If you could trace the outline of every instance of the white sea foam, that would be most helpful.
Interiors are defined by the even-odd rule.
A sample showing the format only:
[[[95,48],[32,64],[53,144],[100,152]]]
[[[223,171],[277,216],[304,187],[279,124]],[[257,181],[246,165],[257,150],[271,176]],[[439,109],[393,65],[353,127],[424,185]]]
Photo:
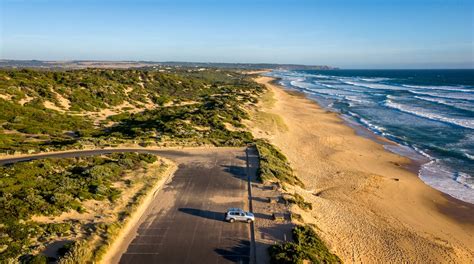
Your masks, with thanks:
[[[361,122],[364,126],[368,128],[374,132],[381,133],[383,134],[386,129],[384,127],[373,124],[356,113],[355,113],[351,111],[346,112],[352,117],[357,120]]]
[[[410,85],[401,85],[408,88],[422,89],[429,90],[439,90],[450,91],[469,92],[474,92],[474,89],[465,89],[468,87],[464,86],[428,86]]]
[[[319,80],[320,82],[324,82],[326,84],[340,84],[341,82],[337,80],[330,79],[326,79],[324,80]]]
[[[359,106],[369,103],[376,104],[373,109],[378,110],[381,102],[385,107],[435,121],[451,124],[467,128],[474,129],[474,118],[457,116],[463,114],[450,109],[426,103],[421,107],[421,101],[413,101],[409,99],[422,100],[442,105],[446,105],[473,112],[474,87],[466,86],[422,86],[385,83],[383,78],[350,77],[333,76],[287,71],[273,76],[281,77],[287,86],[291,85],[308,94],[315,95],[312,99],[320,99],[327,100],[327,107],[336,111],[340,111],[340,104],[333,104],[343,99],[351,106]],[[409,146],[390,146],[386,148],[415,160],[416,155],[421,163],[432,160],[422,166],[419,173],[420,178],[429,185],[454,197],[474,204],[474,179],[472,173],[464,173],[457,171],[450,166],[449,160],[438,160],[433,157],[439,157],[434,152],[431,157],[429,150],[425,151],[423,147]],[[373,120],[363,114],[359,115],[349,111],[347,117],[350,121],[355,119],[365,127],[388,138],[397,139],[403,142],[404,138],[403,134],[391,135],[397,131],[388,130],[382,126],[386,120]],[[467,158],[457,156],[452,158],[463,159],[463,163],[474,160],[473,154],[470,148],[473,141],[474,134],[468,132],[465,138],[447,145],[446,150],[455,149]],[[410,151],[410,147],[425,157],[425,159],[415,153]],[[412,96],[396,90],[404,90],[413,94]],[[375,101],[383,97],[387,96],[385,101]],[[386,108],[385,111],[393,111]]]
[[[420,163],[424,163],[428,160],[425,156],[409,146],[400,144],[388,144],[384,145],[384,148],[392,152],[402,156],[407,157],[414,161],[416,161]]]
[[[474,155],[470,155],[469,153],[464,152],[463,154],[468,158],[472,160],[474,160]]]
[[[320,84],[315,84],[304,82],[292,81],[291,84],[292,85],[301,89],[309,91],[313,93],[340,98],[342,99],[347,97],[348,96],[353,96],[353,93],[343,90],[339,89],[327,88],[321,88]],[[353,100],[356,100],[354,96]]]
[[[349,95],[344,97],[348,102],[350,107],[358,106],[362,105],[366,106],[371,105],[375,104],[374,103],[368,100],[365,100],[358,96],[353,96]]]
[[[431,160],[432,159],[434,158],[432,157],[424,151],[419,148],[415,146],[412,146],[416,151],[425,157]]]
[[[441,163],[441,161],[433,160],[421,166],[419,173],[419,177],[426,183],[434,188],[450,195],[456,198],[464,201],[470,203],[474,203],[474,179],[470,176],[464,173],[460,172],[453,171],[446,166]]]
[[[471,101],[474,101],[474,94],[467,93],[463,93],[459,92],[458,93],[454,92],[448,93],[443,93],[435,92],[423,91],[407,90],[410,92],[414,94],[424,95],[428,95],[434,97],[450,99],[473,100]]]
[[[290,77],[286,79],[290,80],[288,81],[294,82],[292,81],[299,82],[303,82],[307,79],[300,77]]]
[[[336,89],[343,90],[356,93],[359,94],[371,95],[375,93],[373,92],[376,90],[372,90],[368,91],[366,87],[355,86],[341,83],[338,84],[334,86]],[[368,93],[369,92],[371,93]]]
[[[444,116],[436,113],[430,112],[427,109],[418,107],[410,106],[394,102],[390,98],[394,97],[389,97],[389,99],[385,100],[385,105],[391,108],[397,109],[403,112],[415,115],[421,117],[436,121],[439,121],[467,128],[474,129],[474,118],[453,118]]]
[[[363,118],[359,118],[360,121],[365,125],[370,128],[370,129],[380,133],[383,133],[386,129],[384,127],[376,125]]]
[[[337,98],[344,99],[346,96],[347,95],[343,92],[345,91],[340,91],[332,89],[316,89],[315,92],[322,95],[337,97]]]
[[[323,83],[317,82],[316,83],[316,84],[326,87],[331,88],[335,88],[335,86]]]
[[[330,79],[334,77],[332,76],[324,75],[318,74],[314,75],[314,76],[321,79]]]
[[[464,104],[460,102],[457,102],[449,101],[446,99],[436,98],[420,96],[414,96],[414,98],[418,98],[417,99],[440,104],[453,107],[458,109],[470,111],[474,111],[474,106],[471,104]]]
[[[460,172],[458,172],[454,178],[456,181],[462,184],[471,189],[474,189],[474,178],[470,177],[468,174]]]
[[[319,87],[313,84],[297,80],[294,80],[290,82],[291,85],[296,87],[304,89],[313,90],[318,88]]]
[[[369,82],[377,82],[390,80],[390,78],[360,78],[361,80]]]
[[[340,79],[342,82],[347,84],[356,86],[369,88],[372,89],[392,90],[405,90],[407,89],[397,86],[390,85],[375,83],[368,83],[353,81],[354,80],[349,81],[344,79]]]

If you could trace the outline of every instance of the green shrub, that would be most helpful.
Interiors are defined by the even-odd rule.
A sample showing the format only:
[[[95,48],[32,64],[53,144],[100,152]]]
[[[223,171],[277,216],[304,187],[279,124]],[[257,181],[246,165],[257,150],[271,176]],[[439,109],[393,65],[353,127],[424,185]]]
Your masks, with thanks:
[[[7,166],[0,166],[0,235],[0,263],[4,263],[7,259],[19,257],[28,253],[28,249],[35,240],[47,240],[53,238],[69,236],[73,228],[72,222],[39,224],[28,220],[33,215],[44,216],[57,215],[70,210],[84,211],[81,203],[85,200],[93,199],[98,200],[108,199],[113,202],[121,196],[121,191],[113,187],[113,183],[120,180],[125,171],[145,163],[143,160],[151,161],[155,159],[149,155],[134,153],[117,153],[98,157],[69,158],[61,159],[45,159],[26,162],[22,162]]]
[[[259,179],[263,182],[273,182],[275,181],[283,183],[287,183],[292,185],[296,185],[304,187],[303,183],[297,178],[289,164],[287,158],[277,149],[271,144],[267,141],[262,139],[257,139],[255,142],[256,147],[259,154],[259,162],[260,164],[258,172]]]
[[[89,263],[92,257],[92,253],[90,248],[88,245],[87,241],[79,241],[74,243],[74,244],[67,253],[63,257],[59,259],[58,264],[72,264],[85,263]]]
[[[303,218],[302,215],[294,213],[291,213],[291,217],[292,221],[293,219],[298,221],[303,222]]]
[[[269,247],[269,253],[271,258],[271,262],[277,264],[302,264],[305,260],[313,263],[342,263],[342,261],[335,255],[329,252],[328,248],[326,247],[324,243],[314,231],[311,227],[306,225],[307,226],[297,226],[293,228],[293,238],[294,242],[287,242]]]
[[[141,160],[147,163],[153,163],[157,161],[158,159],[156,155],[154,155],[146,153],[147,154],[144,154],[140,155],[140,160]]]
[[[33,256],[32,257],[25,261],[25,263],[30,264],[47,264],[49,263],[48,258],[44,255],[41,254]]]
[[[271,263],[280,264],[301,264],[307,257],[303,249],[298,244],[290,242],[286,242],[288,243],[274,245],[269,247],[269,253],[271,257]]]
[[[289,195],[291,197],[286,197],[285,200],[290,203],[296,204],[298,206],[302,209],[307,210],[312,210],[312,205],[310,202],[306,202],[302,196],[296,193]]]
[[[228,131],[225,127],[224,123],[243,128],[242,119],[248,118],[248,114],[243,110],[248,103],[254,103],[264,88],[250,79],[250,77],[229,71],[211,69],[201,72],[188,72],[184,70],[176,70],[172,73],[162,73],[155,70],[145,70],[90,69],[61,71],[0,69],[0,94],[11,96],[14,100],[8,101],[0,98],[0,129],[18,130],[20,134],[0,136],[0,152],[18,150],[24,152],[31,150],[38,151],[79,148],[85,140],[95,145],[103,146],[113,144],[110,140],[139,141],[146,146],[165,137],[171,138],[175,144],[212,144],[218,146],[243,146],[253,140],[248,132]],[[76,115],[70,111],[98,111],[116,106],[124,102],[143,108],[139,102],[148,104],[151,100],[155,105],[155,109],[133,114],[125,112],[107,118],[115,123],[112,127],[108,127],[108,122],[101,122],[97,128],[87,117]],[[47,100],[59,105],[57,94],[70,101],[70,110],[64,113],[44,108],[43,103]],[[35,138],[37,134],[45,137],[43,141],[33,141],[25,142],[25,138]],[[23,106],[19,104],[19,100],[27,96],[34,99]],[[210,127],[210,131],[197,131],[195,126]],[[179,105],[180,102],[196,102],[192,105]],[[164,106],[173,101],[174,106]]]
[[[60,258],[65,256],[67,253],[71,251],[74,246],[76,242],[74,241],[64,244],[61,248],[59,248],[57,252]]]

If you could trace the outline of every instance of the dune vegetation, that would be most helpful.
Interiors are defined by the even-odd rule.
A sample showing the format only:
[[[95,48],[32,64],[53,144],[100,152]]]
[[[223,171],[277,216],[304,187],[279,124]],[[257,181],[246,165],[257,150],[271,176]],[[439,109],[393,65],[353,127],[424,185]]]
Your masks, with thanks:
[[[128,215],[130,215],[140,196],[161,177],[160,172],[168,166],[154,155],[148,154],[126,153],[116,153],[101,156],[77,158],[47,159],[19,163],[0,167],[0,234],[0,262],[19,259],[26,263],[38,261],[45,258],[40,252],[54,243],[62,243],[58,253],[64,255],[71,246],[81,241],[89,241],[89,250],[94,258],[100,251],[100,241],[106,240],[110,236],[122,225]],[[97,244],[96,249],[91,244]]]
[[[116,146],[122,144],[155,145],[160,146],[183,145],[241,146],[251,142],[251,135],[242,129],[241,119],[249,118],[244,110],[245,106],[256,102],[258,95],[265,89],[245,75],[234,71],[215,70],[173,69],[164,72],[152,69],[130,70],[94,69],[58,71],[49,70],[9,69],[0,70],[0,153],[8,154],[19,153],[31,153],[43,151]]]
[[[304,185],[298,178],[293,171],[285,155],[274,146],[265,139],[255,139],[255,145],[257,150],[259,154],[260,161],[258,173],[258,176],[261,182],[267,183],[271,182],[284,183],[303,187]]]
[[[237,71],[217,69],[169,68],[164,69],[104,69],[54,70],[0,69],[0,154],[24,154],[63,150],[127,146],[245,146],[253,143],[260,157],[259,179],[266,184],[270,182],[305,187],[293,171],[286,157],[268,141],[254,138],[242,121],[250,118],[248,108],[254,108],[259,100],[266,104],[272,103],[265,87],[253,81],[250,76]],[[60,244],[53,255],[61,263],[78,263],[99,261],[136,207],[169,165],[152,155],[127,153],[83,158],[49,159],[26,162],[0,167],[0,232],[0,262],[46,263],[51,260],[43,252],[54,243]],[[275,263],[297,263],[301,260],[337,262],[337,258],[330,254],[311,229],[296,227],[294,231],[295,242],[272,246],[270,252]],[[287,201],[307,210],[311,210],[311,205],[298,195],[288,196]],[[261,115],[263,119],[271,119],[277,127],[285,128],[277,117]]]
[[[97,69],[73,70],[52,70],[6,69],[0,70],[0,154],[21,154],[74,149],[112,147],[122,145],[157,146],[243,146],[253,141],[252,135],[246,131],[241,121],[249,117],[244,108],[249,104],[254,104],[264,88],[254,82],[246,75],[233,71],[184,69],[173,68],[165,72],[151,69],[127,70]],[[146,193],[160,177],[167,165],[152,155],[125,153],[82,158],[48,159],[19,163],[0,167],[0,227],[2,235],[0,239],[0,262],[45,263],[50,260],[44,253],[56,243],[60,244],[56,253],[52,254],[63,263],[87,262],[100,260],[107,248]]]
[[[311,226],[306,225],[304,226],[298,226],[294,227],[292,233],[294,242],[288,242],[281,244],[270,246],[269,251],[272,263],[287,264],[317,263],[342,263],[342,261],[335,255],[330,252],[323,242],[315,232]]]

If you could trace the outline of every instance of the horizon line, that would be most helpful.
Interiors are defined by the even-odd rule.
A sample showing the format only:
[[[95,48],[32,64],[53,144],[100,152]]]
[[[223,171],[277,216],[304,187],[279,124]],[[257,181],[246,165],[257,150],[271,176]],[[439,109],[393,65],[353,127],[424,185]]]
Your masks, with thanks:
[[[345,67],[335,66],[328,64],[315,64],[293,63],[282,63],[260,62],[230,62],[196,61],[167,60],[166,61],[144,60],[111,60],[89,59],[52,60],[30,59],[5,59],[1,58],[0,62],[14,61],[23,62],[33,61],[38,62],[47,62],[49,63],[54,62],[58,63],[75,62],[95,62],[99,63],[103,62],[124,63],[154,63],[158,64],[170,63],[209,64],[224,64],[233,65],[231,64],[239,65],[237,64],[246,65],[271,65],[294,66],[317,67],[327,67],[334,68],[328,70],[474,70],[474,66],[462,68],[463,67],[452,67],[454,68],[446,67],[447,68],[439,67],[430,68],[416,67],[382,67],[378,68],[370,67]]]

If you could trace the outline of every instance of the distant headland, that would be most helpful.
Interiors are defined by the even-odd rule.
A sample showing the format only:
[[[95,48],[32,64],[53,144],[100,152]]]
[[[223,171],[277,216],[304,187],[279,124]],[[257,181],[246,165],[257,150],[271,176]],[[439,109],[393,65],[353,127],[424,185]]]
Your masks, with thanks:
[[[89,60],[52,61],[32,60],[0,60],[0,68],[66,68],[71,69],[94,68],[133,68],[156,67],[181,67],[190,68],[195,67],[197,68],[204,67],[234,69],[275,69],[298,70],[328,70],[339,69],[336,67],[325,65],[312,65],[290,64],[255,63],[224,63],[202,62],[187,62],[167,61],[163,62],[147,61],[111,61]]]

